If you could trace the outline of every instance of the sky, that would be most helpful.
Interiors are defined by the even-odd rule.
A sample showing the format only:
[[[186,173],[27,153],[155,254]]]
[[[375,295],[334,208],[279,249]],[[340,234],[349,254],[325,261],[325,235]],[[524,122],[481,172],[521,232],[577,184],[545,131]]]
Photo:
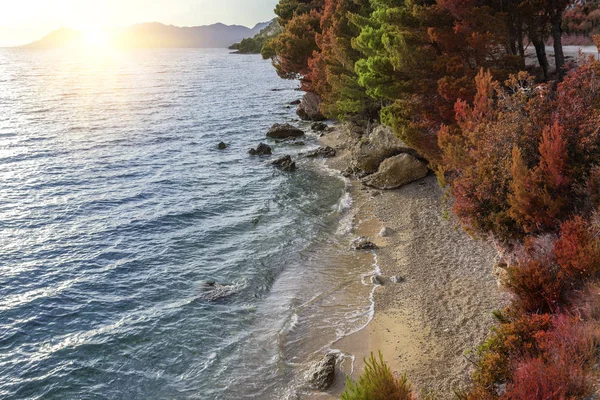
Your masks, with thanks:
[[[268,21],[274,17],[274,8],[278,0],[0,0],[0,47],[26,44],[39,39],[54,30],[63,27],[78,29],[95,29],[103,27],[124,26],[145,22],[158,22],[180,26],[188,26],[207,25],[220,22],[230,25],[235,24],[253,27],[256,23]]]

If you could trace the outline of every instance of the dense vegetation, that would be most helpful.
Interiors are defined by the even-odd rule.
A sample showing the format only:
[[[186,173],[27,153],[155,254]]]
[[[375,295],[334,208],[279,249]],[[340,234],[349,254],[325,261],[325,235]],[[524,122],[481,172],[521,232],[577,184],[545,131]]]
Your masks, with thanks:
[[[474,235],[496,241],[503,257],[501,264],[507,270],[505,284],[515,296],[509,308],[495,314],[499,323],[479,352],[479,361],[471,390],[460,395],[466,399],[560,399],[583,398],[591,394],[597,374],[600,322],[600,62],[588,58],[576,66],[566,63],[562,48],[563,31],[586,35],[596,32],[600,20],[597,2],[554,0],[281,0],[276,9],[283,32],[268,43],[278,73],[284,78],[301,79],[303,89],[321,96],[321,111],[327,116],[359,122],[377,120],[392,127],[398,136],[426,156],[450,196],[453,211],[464,228]],[[387,374],[372,358],[366,380],[350,385],[345,398],[378,398],[359,395],[376,373]],[[546,42],[554,44],[554,71],[546,53]],[[526,47],[533,49],[537,63],[527,62]]]
[[[261,54],[265,43],[268,39],[275,37],[281,33],[281,27],[277,20],[273,20],[270,24],[253,37],[243,39],[240,43],[236,43],[228,47],[231,50],[235,50],[241,54]],[[265,57],[266,58],[270,57],[270,54]]]

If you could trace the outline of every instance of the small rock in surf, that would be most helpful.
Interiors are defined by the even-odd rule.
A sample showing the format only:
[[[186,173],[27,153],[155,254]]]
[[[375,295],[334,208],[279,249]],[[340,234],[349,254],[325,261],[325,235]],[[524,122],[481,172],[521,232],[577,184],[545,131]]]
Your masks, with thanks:
[[[327,353],[321,361],[312,366],[307,373],[306,377],[308,385],[313,389],[323,391],[328,389],[333,383],[335,379],[335,367],[337,360],[336,354],[332,353]]]
[[[370,250],[379,249],[377,248],[379,247],[370,241],[365,237],[359,237],[352,242],[352,248],[355,250]]]
[[[327,146],[325,147],[319,147],[319,148],[308,153],[306,156],[311,158],[320,157],[328,158],[335,157],[336,155],[336,150],[331,147]]]
[[[292,159],[290,155],[286,155],[272,162],[272,164],[276,166],[285,171],[293,171],[296,169],[296,165],[294,161]]]
[[[250,155],[256,155],[260,156],[267,155],[271,155],[272,151],[271,147],[263,143],[260,143],[256,149],[250,149],[249,152]]]
[[[201,292],[198,298],[203,300],[210,301],[215,301],[231,295],[237,292],[238,289],[236,285],[220,284],[213,281],[208,281],[200,283],[200,290]]]
[[[311,129],[314,131],[316,131],[320,132],[325,131],[328,127],[328,125],[322,122],[316,122],[311,125]]]

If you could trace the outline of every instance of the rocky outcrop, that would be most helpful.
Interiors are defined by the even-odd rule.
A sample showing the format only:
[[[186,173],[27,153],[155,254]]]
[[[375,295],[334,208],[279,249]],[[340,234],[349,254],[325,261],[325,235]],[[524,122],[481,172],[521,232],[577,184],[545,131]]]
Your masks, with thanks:
[[[378,171],[374,174],[368,176],[361,181],[365,184],[378,189],[385,190],[397,189],[409,183],[423,178],[427,176],[429,171],[426,164],[409,154],[405,153],[385,159],[379,166]]]
[[[267,155],[271,155],[272,151],[271,147],[263,143],[260,143],[256,149],[250,149],[249,152],[250,155],[261,156]]]
[[[290,138],[299,137],[304,135],[304,131],[289,124],[274,124],[268,132],[267,137],[278,139],[283,139]]]
[[[306,154],[306,157],[312,158],[321,157],[328,158],[335,157],[336,155],[336,150],[331,147],[327,146],[325,147],[319,147],[318,149],[311,151]]]
[[[327,390],[333,383],[335,379],[335,366],[337,361],[337,357],[335,353],[327,353],[321,361],[313,365],[306,374],[306,379],[308,384],[312,389],[319,390]]]
[[[392,130],[385,126],[378,126],[374,131],[360,141],[352,151],[353,155],[352,167],[357,170],[361,171],[365,174],[372,174],[378,171],[380,164],[386,159],[402,153],[407,153],[417,158],[419,157],[416,151],[408,147],[403,141],[396,137]]]
[[[295,163],[292,159],[290,155],[286,155],[272,162],[272,164],[285,171],[295,171],[296,167]]]
[[[321,132],[327,130],[328,126],[328,125],[322,122],[316,122],[311,125],[311,130],[318,132]]]
[[[319,109],[320,101],[319,96],[314,93],[307,92],[303,97],[297,111],[297,115],[303,120],[310,121],[322,121],[326,119],[321,113]]]
[[[301,100],[299,99],[292,101],[288,104],[291,105],[299,105],[301,104]]]

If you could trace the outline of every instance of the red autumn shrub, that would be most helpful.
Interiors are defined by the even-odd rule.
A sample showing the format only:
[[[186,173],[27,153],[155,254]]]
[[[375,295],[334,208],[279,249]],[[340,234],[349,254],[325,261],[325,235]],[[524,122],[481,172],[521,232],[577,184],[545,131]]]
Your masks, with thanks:
[[[563,296],[564,286],[560,272],[560,267],[554,265],[551,261],[543,262],[533,260],[521,263],[521,265],[510,267],[508,271],[509,272],[508,287],[516,296],[514,303],[517,308],[525,312],[542,313],[553,312],[557,310],[560,305]]]
[[[562,365],[550,364],[539,358],[533,358],[520,362],[512,377],[513,381],[508,387],[506,393],[500,398],[514,400],[525,400],[538,399],[543,400],[578,399],[589,392],[589,386],[586,380],[586,375],[582,368],[578,365]]]
[[[591,200],[588,195],[597,185],[587,184],[600,162],[600,86],[600,62],[587,60],[582,66],[570,73],[555,91],[548,85],[535,85],[531,77],[524,73],[514,76],[502,86],[487,72],[481,72],[476,79],[477,94],[472,102],[458,101],[455,106],[457,126],[442,128],[439,133],[439,145],[444,155],[441,168],[454,198],[453,209],[465,227],[476,233],[494,237],[506,243],[521,239],[526,236],[558,231],[560,224],[575,215],[588,210]]]
[[[596,321],[586,323],[578,318],[573,318],[562,313],[553,318],[553,327],[549,330],[540,332],[534,335],[537,342],[538,354],[520,359],[514,360],[515,366],[506,392],[501,398],[515,400],[544,399],[577,399],[582,398],[592,393],[594,375],[592,371],[595,363],[595,351],[600,336]]]
[[[590,226],[579,216],[562,224],[560,237],[556,242],[554,248],[557,260],[567,276],[576,281],[575,285],[580,284],[582,279],[596,275],[600,270],[600,243],[597,237],[591,230]]]
[[[532,357],[540,353],[536,336],[552,328],[552,314],[535,314],[529,315],[511,311],[504,322],[498,327],[493,329],[492,334],[479,350],[480,359],[475,375],[477,391],[487,387],[485,391],[489,393],[496,383],[508,381],[512,375],[512,360]]]

